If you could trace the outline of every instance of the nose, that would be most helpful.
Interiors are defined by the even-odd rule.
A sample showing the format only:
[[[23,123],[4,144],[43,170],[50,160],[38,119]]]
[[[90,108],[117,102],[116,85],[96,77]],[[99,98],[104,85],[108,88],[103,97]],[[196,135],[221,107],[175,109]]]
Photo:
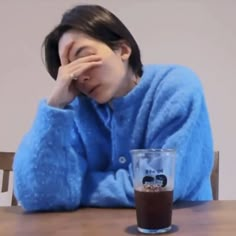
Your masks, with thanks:
[[[83,74],[79,76],[79,79],[80,83],[84,83],[90,79],[89,75]]]

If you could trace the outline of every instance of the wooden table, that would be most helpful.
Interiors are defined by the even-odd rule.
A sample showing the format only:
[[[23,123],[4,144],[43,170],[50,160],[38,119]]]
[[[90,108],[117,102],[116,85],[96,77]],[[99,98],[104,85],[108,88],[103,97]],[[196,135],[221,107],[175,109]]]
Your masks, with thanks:
[[[101,236],[140,235],[136,229],[136,218],[134,209],[100,209],[94,208],[80,209],[74,212],[58,213],[46,213],[28,214],[24,213],[20,207],[0,207],[0,236],[47,236],[51,235],[64,236],[94,236],[92,235]],[[164,235],[199,236],[236,236],[236,201],[213,201],[211,202],[203,202],[183,203],[176,205],[173,214],[173,228],[172,232]]]

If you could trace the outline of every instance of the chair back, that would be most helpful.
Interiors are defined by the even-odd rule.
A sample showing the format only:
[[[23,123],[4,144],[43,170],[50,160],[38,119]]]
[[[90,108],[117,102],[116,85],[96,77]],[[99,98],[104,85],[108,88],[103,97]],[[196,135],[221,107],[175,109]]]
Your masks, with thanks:
[[[211,175],[211,183],[213,196],[213,200],[218,200],[219,198],[219,151],[215,151],[214,154],[214,164]]]
[[[17,202],[14,196],[13,191],[13,178],[11,180],[12,169],[12,166],[15,153],[11,152],[0,152],[0,170],[4,171],[3,172],[2,179],[2,183],[0,191],[0,194],[9,192],[11,196],[11,205],[17,205]]]

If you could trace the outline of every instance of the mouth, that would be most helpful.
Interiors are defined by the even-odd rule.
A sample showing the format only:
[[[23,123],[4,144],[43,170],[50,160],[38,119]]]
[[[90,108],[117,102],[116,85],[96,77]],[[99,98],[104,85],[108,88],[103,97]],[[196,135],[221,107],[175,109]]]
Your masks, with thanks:
[[[96,86],[92,88],[88,91],[88,95],[90,95],[99,87],[101,86],[99,85]]]

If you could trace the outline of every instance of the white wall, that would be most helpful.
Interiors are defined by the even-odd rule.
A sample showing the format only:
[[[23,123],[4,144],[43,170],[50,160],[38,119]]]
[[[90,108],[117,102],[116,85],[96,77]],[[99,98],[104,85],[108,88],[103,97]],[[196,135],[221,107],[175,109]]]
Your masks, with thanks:
[[[236,96],[234,92],[236,85],[235,75],[236,63],[236,13],[236,0],[230,0],[136,0],[110,1],[106,0],[96,1],[60,0],[43,0],[39,1],[33,0],[1,0],[0,5],[0,70],[0,150],[15,151],[23,135],[30,127],[40,98],[47,96],[53,86],[53,82],[45,71],[41,58],[40,52],[41,44],[45,35],[59,20],[64,10],[78,3],[95,3],[103,5],[112,11],[124,21],[138,41],[141,49],[144,63],[175,63],[187,65],[198,73],[204,86],[212,124],[215,143],[215,149],[220,150],[221,155],[220,164],[220,199],[236,199],[236,189],[232,188],[232,182],[236,177],[236,155],[234,150],[236,110],[234,102]]]

